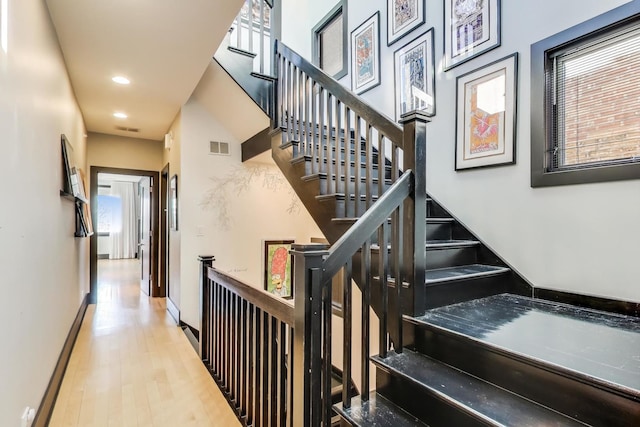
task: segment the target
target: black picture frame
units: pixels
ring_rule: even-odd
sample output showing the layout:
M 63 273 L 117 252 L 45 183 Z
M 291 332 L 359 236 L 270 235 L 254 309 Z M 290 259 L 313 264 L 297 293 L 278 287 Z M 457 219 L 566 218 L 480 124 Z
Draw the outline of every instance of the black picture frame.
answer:
M 387 0 L 387 46 L 390 46 L 420 26 L 425 23 L 426 12 L 425 11 L 425 0 Z M 399 8 L 402 11 L 408 11 L 409 15 L 405 21 L 399 23 L 398 27 L 395 26 L 398 16 L 397 12 Z
M 322 38 L 324 30 L 336 21 L 340 16 L 342 19 L 342 26 L 341 30 L 342 36 L 342 50 L 341 54 L 342 68 L 332 75 L 334 79 L 339 80 L 348 74 L 349 59 L 348 50 L 349 46 L 348 19 L 348 5 L 347 0 L 340 0 L 336 6 L 330 11 L 316 24 L 312 30 L 312 37 L 313 49 L 312 53 L 313 63 L 325 72 L 325 64 L 322 63 L 323 51 L 324 47 Z
M 412 111 L 422 111 L 428 116 L 434 116 L 436 112 L 435 73 L 434 34 L 434 28 L 430 29 L 407 43 L 394 52 L 394 78 L 395 118 L 398 122 L 402 115 Z M 407 85 L 413 77 L 405 75 L 416 72 L 423 89 Z M 420 70 L 412 69 L 419 64 Z
M 62 172 L 61 193 L 68 195 L 73 195 L 73 188 L 71 174 L 72 176 L 72 169 L 70 158 L 72 152 L 72 148 L 67 138 L 64 134 L 61 134 L 61 146 Z
M 486 0 L 476 2 L 477 8 L 471 11 L 463 9 L 456 11 L 456 0 L 445 0 L 444 11 L 444 34 L 443 38 L 444 50 L 444 71 L 447 71 L 480 55 L 500 46 L 501 42 L 501 0 Z
M 456 82 L 456 112 L 455 171 L 471 169 L 516 164 L 516 158 L 518 66 L 518 52 L 515 53 L 457 77 Z

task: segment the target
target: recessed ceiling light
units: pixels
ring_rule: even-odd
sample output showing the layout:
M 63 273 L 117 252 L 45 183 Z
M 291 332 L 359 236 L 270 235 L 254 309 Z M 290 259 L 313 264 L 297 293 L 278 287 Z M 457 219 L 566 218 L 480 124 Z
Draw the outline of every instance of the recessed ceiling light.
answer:
M 127 114 L 120 112 L 116 112 L 112 115 L 117 118 L 126 119 L 128 117 Z
M 125 77 L 121 76 L 114 76 L 112 79 L 112 81 L 119 84 L 126 85 L 130 84 L 130 80 Z

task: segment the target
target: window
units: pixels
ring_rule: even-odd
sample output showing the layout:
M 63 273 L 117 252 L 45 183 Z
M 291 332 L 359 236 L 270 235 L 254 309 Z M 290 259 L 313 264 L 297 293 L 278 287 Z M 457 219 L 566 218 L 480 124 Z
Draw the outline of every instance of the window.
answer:
M 532 187 L 640 178 L 640 72 L 640 11 L 639 2 L 633 2 L 537 43 L 532 46 Z
M 331 10 L 313 29 L 313 63 L 328 74 L 336 79 L 344 77 L 347 73 L 347 66 L 348 62 L 347 53 L 347 0 L 342 0 L 338 5 Z

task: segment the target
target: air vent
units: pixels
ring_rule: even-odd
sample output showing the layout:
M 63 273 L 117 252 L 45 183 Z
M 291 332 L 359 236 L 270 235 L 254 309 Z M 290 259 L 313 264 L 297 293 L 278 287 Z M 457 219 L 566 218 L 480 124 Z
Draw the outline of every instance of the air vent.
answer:
M 221 155 L 228 155 L 230 154 L 229 149 L 229 143 L 225 142 L 214 141 L 210 141 L 210 154 Z
M 120 126 L 116 126 L 115 128 L 120 131 L 121 131 L 137 133 L 141 130 L 138 128 L 132 128 Z

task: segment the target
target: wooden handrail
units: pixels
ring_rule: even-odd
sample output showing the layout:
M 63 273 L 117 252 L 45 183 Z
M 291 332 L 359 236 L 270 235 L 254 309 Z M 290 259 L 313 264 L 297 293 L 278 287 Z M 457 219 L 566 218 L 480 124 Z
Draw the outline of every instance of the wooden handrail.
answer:
M 377 111 L 365 102 L 354 93 L 347 89 L 331 77 L 302 57 L 279 40 L 275 40 L 275 52 L 286 58 L 308 76 L 321 85 L 329 92 L 343 103 L 356 112 L 372 126 L 378 129 L 388 138 L 401 148 L 403 143 L 403 129 L 397 124 L 387 117 Z
M 328 256 L 324 261 L 322 283 L 324 284 L 330 281 L 344 265 L 345 260 L 354 255 L 371 236 L 404 201 L 411 193 L 413 189 L 413 171 L 408 170 L 403 173 L 401 178 L 392 185 L 377 201 L 371 208 L 367 210 L 331 248 Z
M 293 302 L 273 295 L 265 291 L 246 284 L 231 276 L 215 268 L 209 268 L 208 273 L 208 278 L 223 287 L 238 295 L 249 303 L 254 305 L 274 317 L 293 327 L 294 319 Z

